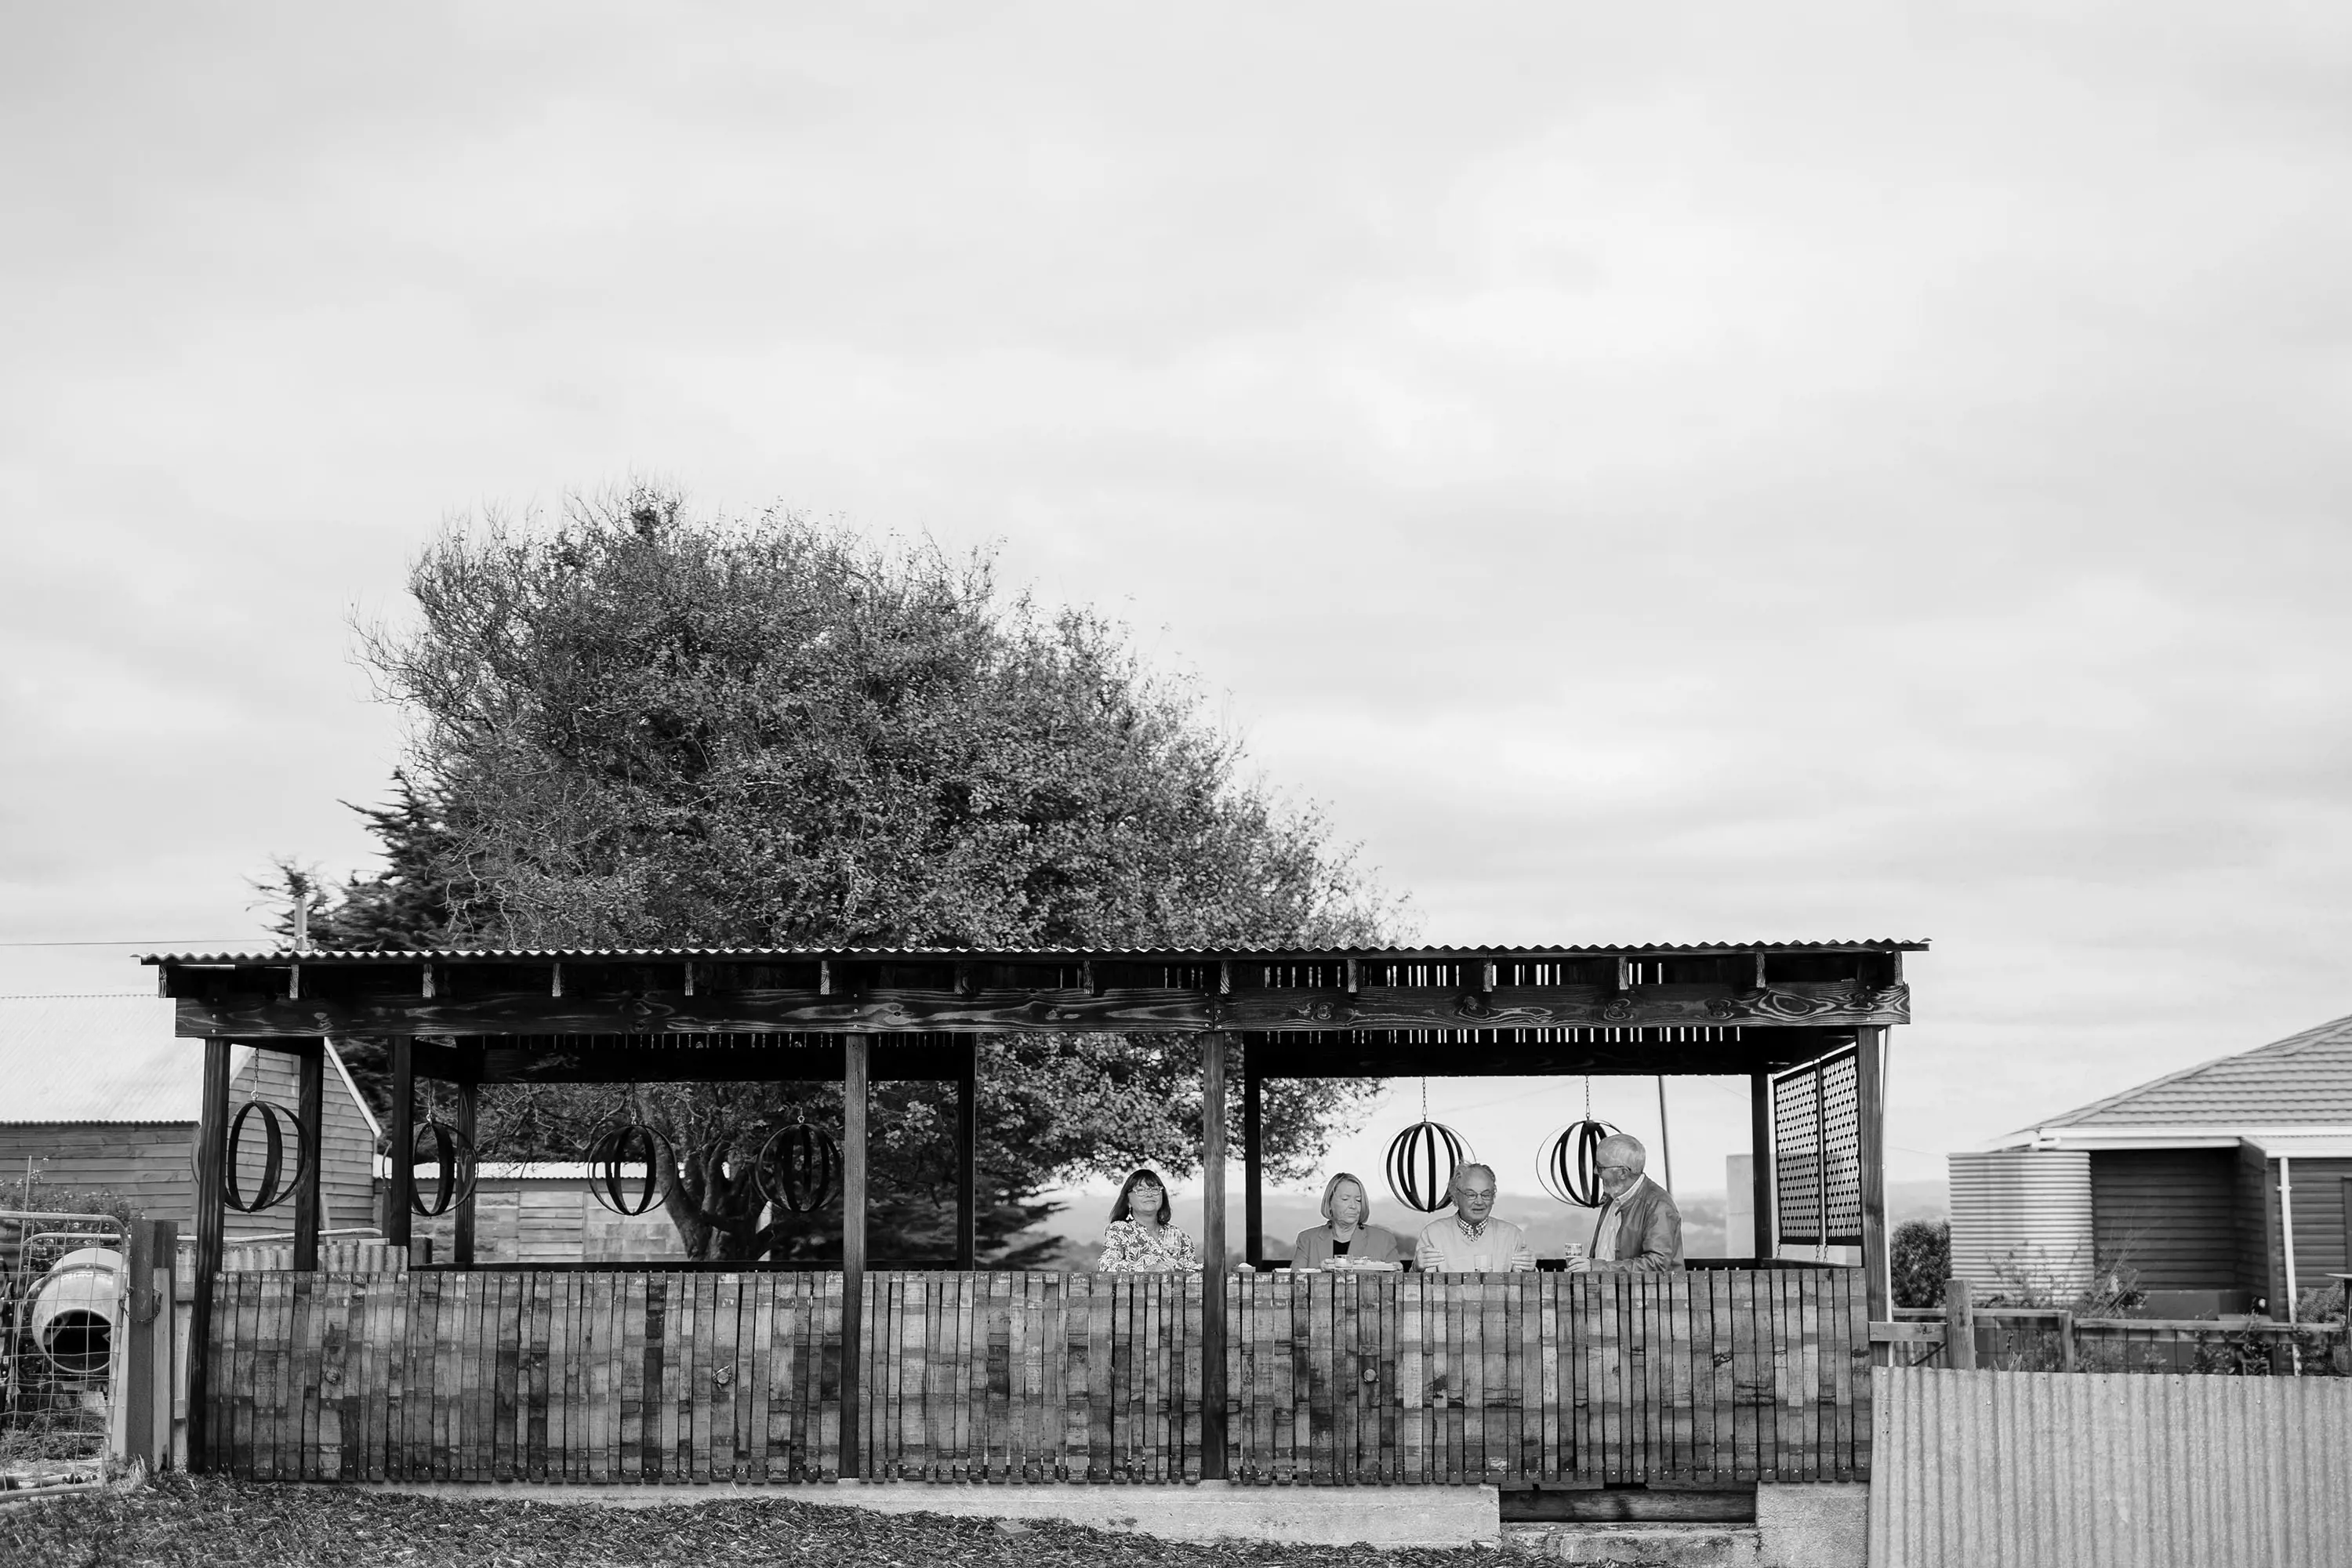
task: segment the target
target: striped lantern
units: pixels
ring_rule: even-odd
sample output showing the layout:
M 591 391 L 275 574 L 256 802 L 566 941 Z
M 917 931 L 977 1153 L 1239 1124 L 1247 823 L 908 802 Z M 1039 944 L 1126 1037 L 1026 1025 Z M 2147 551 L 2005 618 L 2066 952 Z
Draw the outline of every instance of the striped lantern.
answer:
M 429 1163 L 434 1167 L 433 1198 L 427 1202 L 420 1186 L 412 1179 L 408 1196 L 413 1213 L 422 1217 L 437 1218 L 473 1194 L 478 1173 L 474 1141 L 454 1127 L 434 1119 L 414 1126 L 409 1136 L 407 1155 L 413 1171 L 417 1164 Z M 429 1144 L 429 1159 L 423 1152 Z
M 840 1149 L 831 1134 L 803 1121 L 776 1131 L 761 1149 L 754 1173 L 761 1192 L 778 1207 L 795 1214 L 814 1213 L 830 1202 L 836 1190 L 841 1171 Z
M 645 1215 L 661 1202 L 675 1176 L 676 1156 L 669 1142 L 651 1127 L 637 1122 L 614 1122 L 593 1134 L 583 1151 L 591 1191 L 598 1203 L 611 1213 L 631 1217 Z
M 308 1171 L 301 1161 L 301 1126 L 298 1116 L 281 1105 L 256 1099 L 242 1104 L 229 1123 L 222 1171 L 222 1195 L 226 1205 L 240 1213 L 253 1213 L 280 1205 L 296 1193 Z M 256 1190 L 249 1195 L 240 1188 L 239 1176 L 247 1129 L 257 1113 L 260 1118 L 263 1142 L 262 1166 Z M 290 1139 L 298 1154 L 293 1171 L 285 1170 L 285 1148 Z
M 1547 1193 L 1560 1203 L 1588 1209 L 1598 1209 L 1606 1199 L 1596 1167 L 1598 1144 L 1620 1131 L 1612 1125 L 1588 1118 L 1568 1125 L 1546 1142 L 1538 1157 L 1538 1179 Z
M 1386 1172 L 1390 1191 L 1399 1203 L 1418 1213 L 1434 1213 L 1451 1202 L 1451 1189 L 1456 1169 L 1475 1156 L 1462 1138 L 1449 1127 L 1423 1120 L 1405 1129 L 1392 1142 L 1387 1154 Z

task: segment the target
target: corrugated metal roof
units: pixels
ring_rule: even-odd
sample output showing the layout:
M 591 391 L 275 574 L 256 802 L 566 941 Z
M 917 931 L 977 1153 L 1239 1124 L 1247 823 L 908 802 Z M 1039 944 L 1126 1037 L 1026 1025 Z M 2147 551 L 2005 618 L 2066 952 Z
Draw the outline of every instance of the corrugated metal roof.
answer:
M 194 1122 L 201 1112 L 201 1056 L 174 1036 L 174 1003 L 152 994 L 0 996 L 0 1122 Z
M 2160 1126 L 2226 1129 L 2252 1126 L 2341 1125 L 2352 1122 L 2352 1016 L 2347 1016 L 2245 1053 L 2210 1061 L 2158 1079 L 2038 1123 L 2039 1128 Z
M 247 964 L 329 961 L 430 962 L 541 960 L 739 959 L 908 958 L 943 960 L 1074 958 L 1152 962 L 1189 959 L 1255 959 L 1274 960 L 1523 957 L 1705 955 L 1722 953 L 1864 951 L 1927 951 L 1927 940 L 1882 938 L 1863 940 L 1541 946 L 1508 944 L 1287 949 L 1229 947 L 1111 949 L 1046 946 L 963 948 L 898 946 L 751 948 L 744 947 L 584 948 L 272 951 L 260 952 L 152 953 L 141 957 L 145 963 Z

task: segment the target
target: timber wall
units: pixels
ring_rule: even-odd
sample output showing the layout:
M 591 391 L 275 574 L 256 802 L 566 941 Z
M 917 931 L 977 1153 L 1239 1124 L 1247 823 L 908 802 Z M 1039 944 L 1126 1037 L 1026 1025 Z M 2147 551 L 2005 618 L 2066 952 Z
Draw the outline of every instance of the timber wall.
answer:
M 257 1479 L 793 1482 L 835 1479 L 847 1441 L 866 1479 L 1178 1482 L 1202 1475 L 1199 1277 L 985 1272 L 870 1273 L 862 1303 L 861 1405 L 854 1421 L 843 1412 L 841 1276 L 830 1272 L 429 1270 L 388 1275 L 245 1273 L 216 1282 L 215 1382 L 204 1413 L 216 1468 Z M 1858 1270 L 1777 1268 L 1651 1275 L 1244 1275 L 1228 1278 L 1227 1474 L 1244 1483 L 1601 1486 L 1609 1482 L 1851 1480 L 1867 1476 L 1871 1437 L 1865 1297 Z
M 2261 1287 L 2241 1279 L 2237 1246 L 2237 1158 L 2234 1149 L 2159 1149 L 2090 1152 L 2089 1160 L 2097 1258 L 2137 1270 L 2140 1286 L 2149 1289 L 2214 1290 Z
M 490 1170 L 480 1176 L 476 1186 L 476 1260 L 480 1263 L 608 1263 L 676 1261 L 684 1257 L 677 1228 L 659 1205 L 644 1215 L 623 1216 L 596 1203 L 584 1175 L 517 1176 Z M 454 1258 L 454 1215 L 412 1220 L 412 1236 L 433 1240 L 436 1259 Z
M 0 1182 L 23 1176 L 29 1162 L 36 1179 L 62 1187 L 118 1193 L 142 1217 L 173 1220 L 189 1236 L 194 1226 L 194 1181 L 191 1160 L 194 1123 L 81 1122 L 0 1122 Z M 321 1173 L 322 1227 L 371 1227 L 377 1223 L 372 1165 L 373 1134 L 331 1063 L 325 1071 Z M 232 1079 L 231 1110 L 251 1098 L 271 1100 L 292 1111 L 299 1106 L 295 1058 L 274 1052 L 252 1051 Z M 291 1201 L 256 1215 L 227 1211 L 225 1234 L 232 1237 L 290 1230 L 293 1208 Z M 261 1138 L 257 1126 L 247 1135 L 246 1190 L 256 1186 Z M 200 1072 L 198 1056 L 191 1053 L 190 1075 Z

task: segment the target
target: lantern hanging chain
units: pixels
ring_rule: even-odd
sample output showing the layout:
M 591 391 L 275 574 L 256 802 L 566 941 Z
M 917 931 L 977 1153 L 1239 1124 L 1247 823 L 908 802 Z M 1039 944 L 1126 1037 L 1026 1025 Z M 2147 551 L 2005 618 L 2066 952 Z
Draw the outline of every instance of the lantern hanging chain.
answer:
M 1425 1123 L 1428 1120 L 1426 1079 L 1424 1075 L 1420 1081 L 1421 1092 L 1421 1121 Z
M 1584 1119 L 1588 1121 L 1591 1120 L 1591 1074 L 1586 1074 L 1584 1079 Z

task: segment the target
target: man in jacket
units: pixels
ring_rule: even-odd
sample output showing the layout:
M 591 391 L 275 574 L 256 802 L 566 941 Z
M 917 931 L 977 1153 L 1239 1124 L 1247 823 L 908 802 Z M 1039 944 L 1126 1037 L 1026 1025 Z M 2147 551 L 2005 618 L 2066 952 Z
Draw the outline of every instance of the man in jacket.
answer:
M 1677 1269 L 1684 1266 L 1681 1215 L 1670 1194 L 1644 1176 L 1645 1151 L 1639 1140 L 1621 1132 L 1602 1140 L 1596 1149 L 1597 1173 L 1606 1196 L 1587 1257 L 1569 1260 L 1570 1271 L 1631 1272 Z

